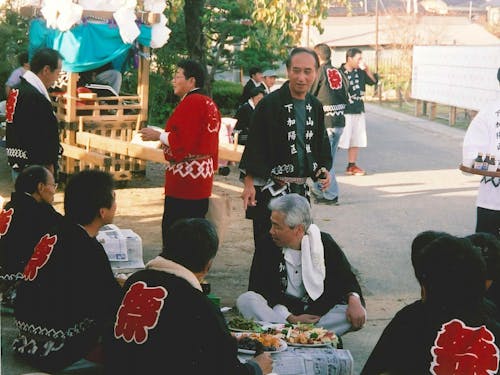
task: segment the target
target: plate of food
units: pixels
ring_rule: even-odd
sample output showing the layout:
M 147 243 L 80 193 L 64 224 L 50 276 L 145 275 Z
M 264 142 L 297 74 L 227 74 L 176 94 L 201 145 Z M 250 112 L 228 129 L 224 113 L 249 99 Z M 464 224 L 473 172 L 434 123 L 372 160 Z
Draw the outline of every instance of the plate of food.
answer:
M 334 332 L 325 329 L 321 327 L 318 327 L 312 324 L 299 324 L 294 325 L 290 324 L 269 328 L 267 332 L 283 339 L 291 346 L 312 347 L 337 346 L 338 342 L 338 338 Z
M 229 321 L 228 323 L 228 327 L 231 331 L 236 332 L 263 332 L 262 325 L 252 319 L 246 319 L 242 317 L 238 316 Z
M 236 332 L 231 334 L 237 339 L 238 345 L 238 352 L 245 354 L 254 354 L 260 345 L 263 351 L 272 354 L 281 352 L 287 349 L 287 343 L 282 339 L 274 335 L 262 333 L 250 333 Z

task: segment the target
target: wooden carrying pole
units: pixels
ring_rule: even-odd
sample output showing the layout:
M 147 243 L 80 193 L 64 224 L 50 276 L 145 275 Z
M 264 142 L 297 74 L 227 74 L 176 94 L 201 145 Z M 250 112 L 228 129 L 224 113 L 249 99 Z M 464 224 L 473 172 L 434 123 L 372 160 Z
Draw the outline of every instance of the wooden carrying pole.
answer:
M 137 121 L 136 132 L 144 125 L 148 118 L 148 111 L 149 89 L 150 58 L 150 47 L 141 46 L 141 57 L 139 61 L 137 94 L 140 99 L 141 110 Z

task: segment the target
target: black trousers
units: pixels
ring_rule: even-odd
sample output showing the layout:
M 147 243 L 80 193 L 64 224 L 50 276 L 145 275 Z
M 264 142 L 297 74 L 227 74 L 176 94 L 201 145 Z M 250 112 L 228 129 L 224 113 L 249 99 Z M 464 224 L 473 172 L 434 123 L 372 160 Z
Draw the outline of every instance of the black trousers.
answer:
M 481 207 L 477 207 L 477 214 L 476 233 L 483 232 L 490 233 L 494 235 L 500 240 L 500 211 L 486 209 Z
M 209 200 L 208 198 L 196 200 L 191 200 L 181 199 L 165 196 L 164 209 L 162 221 L 162 230 L 163 250 L 165 247 L 166 234 L 169 228 L 178 220 L 188 218 L 205 218 L 208 211 L 208 206 Z

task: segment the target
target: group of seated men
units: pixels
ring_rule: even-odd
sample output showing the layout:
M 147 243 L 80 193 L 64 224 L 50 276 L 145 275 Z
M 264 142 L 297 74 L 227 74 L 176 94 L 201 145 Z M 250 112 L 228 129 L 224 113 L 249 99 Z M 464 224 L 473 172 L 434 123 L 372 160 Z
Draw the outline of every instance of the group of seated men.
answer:
M 272 370 L 272 359 L 268 353 L 258 354 L 250 361 L 242 364 L 237 357 L 237 344 L 229 332 L 221 312 L 203 293 L 200 282 L 209 271 L 217 252 L 218 238 L 213 226 L 204 219 L 186 219 L 178 221 L 170 228 L 164 250 L 141 270 L 130 276 L 122 287 L 115 279 L 103 247 L 95 238 L 101 226 L 113 221 L 116 209 L 112 177 L 103 171 L 84 171 L 70 178 L 64 193 L 64 218 L 51 207 L 56 185 L 50 172 L 42 166 L 29 166 L 18 176 L 12 198 L 0 214 L 0 279 L 10 288 L 15 287 L 14 313 L 19 333 L 12 345 L 15 352 L 35 367 L 44 371 L 57 371 L 72 366 L 93 365 L 97 373 L 116 374 L 136 374 L 155 373 L 162 368 L 172 373 L 269 374 Z M 498 370 L 498 348 L 494 339 L 500 333 L 497 286 L 494 280 L 499 271 L 500 248 L 495 237 L 480 234 L 459 238 L 441 232 L 424 232 L 415 238 L 412 247 L 412 260 L 423 298 L 399 311 L 384 332 L 363 369 L 363 374 L 446 374 L 454 366 L 466 374 L 479 367 L 493 371 Z M 312 222 L 311 209 L 307 199 L 296 194 L 290 194 L 273 199 L 270 204 L 272 227 L 254 255 L 250 274 L 249 291 L 238 297 L 236 305 L 245 317 L 277 323 L 313 323 L 333 331 L 340 335 L 362 328 L 366 320 L 365 304 L 359 284 L 343 252 L 330 235 L 322 232 Z M 37 226 L 26 226 L 28 217 L 36 219 Z
M 174 224 L 169 231 L 167 245 L 161 254 L 149 262 L 145 269 L 131 276 L 122 288 L 115 278 L 103 246 L 95 239 L 100 227 L 113 221 L 116 209 L 116 203 L 112 176 L 105 172 L 89 170 L 78 173 L 69 180 L 64 193 L 64 218 L 52 208 L 56 185 L 50 170 L 36 165 L 25 168 L 17 178 L 12 199 L 0 213 L 0 278 L 3 289 L 14 288 L 13 311 L 19 332 L 12 345 L 16 355 L 41 371 L 55 372 L 68 368 L 95 367 L 95 373 L 116 374 L 152 374 L 163 368 L 170 373 L 199 374 L 203 372 L 227 374 L 269 374 L 272 370 L 272 359 L 268 353 L 257 354 L 250 362 L 242 363 L 238 360 L 236 342 L 229 332 L 221 312 L 204 294 L 200 282 L 209 270 L 218 249 L 218 239 L 214 226 L 204 219 L 185 219 Z M 34 219 L 36 226 L 26 225 Z

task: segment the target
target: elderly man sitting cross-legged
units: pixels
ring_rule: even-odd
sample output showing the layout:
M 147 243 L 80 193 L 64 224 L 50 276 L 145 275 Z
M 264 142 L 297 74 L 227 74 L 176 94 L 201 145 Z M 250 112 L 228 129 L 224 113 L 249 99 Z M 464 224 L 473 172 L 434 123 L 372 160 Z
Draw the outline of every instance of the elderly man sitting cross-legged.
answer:
M 272 225 L 269 236 L 264 237 L 262 245 L 256 248 L 260 250 L 255 252 L 250 276 L 249 291 L 241 295 L 237 300 L 237 306 L 244 317 L 275 323 L 313 323 L 335 332 L 339 336 L 351 330 L 358 330 L 365 324 L 366 313 L 360 287 L 348 261 L 340 248 L 329 234 L 320 232 L 319 228 L 312 222 L 310 205 L 305 198 L 296 194 L 289 194 L 272 200 L 269 205 Z

